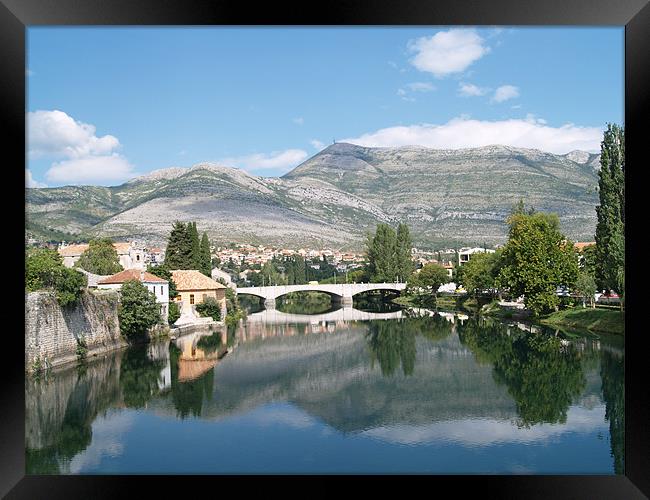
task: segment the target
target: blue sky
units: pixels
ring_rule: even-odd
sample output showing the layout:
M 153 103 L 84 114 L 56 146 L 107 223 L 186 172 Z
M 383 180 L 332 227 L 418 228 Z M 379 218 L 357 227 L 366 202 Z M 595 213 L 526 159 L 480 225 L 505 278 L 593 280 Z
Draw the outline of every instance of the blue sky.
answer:
M 606 122 L 624 122 L 624 28 L 430 27 L 406 28 L 235 28 L 231 27 L 175 28 L 30 27 L 27 33 L 28 182 L 32 185 L 57 186 L 71 184 L 115 185 L 153 170 L 208 161 L 242 168 L 258 176 L 280 176 L 335 140 L 370 146 L 418 145 L 442 148 L 472 147 L 498 143 L 565 153 L 578 148 L 597 152 Z

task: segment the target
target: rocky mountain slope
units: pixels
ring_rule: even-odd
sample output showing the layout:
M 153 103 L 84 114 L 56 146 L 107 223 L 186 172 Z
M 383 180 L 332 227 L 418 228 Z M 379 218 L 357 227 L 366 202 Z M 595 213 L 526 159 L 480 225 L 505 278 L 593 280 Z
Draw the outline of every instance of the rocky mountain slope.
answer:
M 174 220 L 193 220 L 217 242 L 245 242 L 292 246 L 326 246 L 347 249 L 362 248 L 365 231 L 373 230 L 377 222 L 408 222 L 417 246 L 432 248 L 449 245 L 504 243 L 508 232 L 504 220 L 513 204 L 522 198 L 535 209 L 559 213 L 564 232 L 574 240 L 592 240 L 596 221 L 598 156 L 580 151 L 556 155 L 535 150 L 497 146 L 458 150 L 437 150 L 420 147 L 370 148 L 337 142 L 306 161 L 281 178 L 256 177 L 241 170 L 203 162 L 190 168 L 175 167 L 159 170 L 114 187 L 89 186 L 27 189 L 27 209 L 28 229 L 36 235 L 51 231 L 83 236 L 104 235 L 119 238 L 135 238 L 159 244 L 164 242 Z

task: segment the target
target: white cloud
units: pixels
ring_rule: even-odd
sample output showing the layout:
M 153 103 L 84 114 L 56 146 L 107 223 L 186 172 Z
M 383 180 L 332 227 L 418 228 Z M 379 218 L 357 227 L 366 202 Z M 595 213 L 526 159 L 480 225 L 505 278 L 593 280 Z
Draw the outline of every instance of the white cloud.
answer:
M 315 149 L 320 151 L 320 150 L 324 149 L 325 145 L 324 143 L 318 140 L 314 139 L 313 138 L 310 142 L 310 143 Z
M 577 126 L 571 123 L 556 127 L 552 127 L 529 115 L 526 119 L 513 119 L 498 121 L 483 121 L 463 117 L 455 118 L 442 125 L 430 124 L 422 124 L 390 127 L 367 133 L 355 138 L 349 138 L 339 141 L 370 147 L 394 147 L 416 145 L 439 149 L 456 149 L 478 147 L 498 144 L 516 147 L 537 149 L 558 154 L 564 154 L 574 150 L 583 150 L 593 152 L 599 152 L 603 129 L 598 127 Z
M 255 154 L 243 156 L 226 158 L 219 160 L 219 163 L 249 171 L 254 170 L 269 169 L 288 170 L 296 166 L 305 160 L 309 155 L 304 150 L 296 149 L 289 149 L 284 151 L 275 151 L 268 154 Z
M 292 119 L 293 122 L 299 125 L 303 125 L 304 123 L 304 118 L 302 117 L 297 117 Z
M 444 421 L 421 425 L 396 425 L 380 427 L 364 431 L 360 434 L 389 442 L 409 445 L 426 443 L 427 444 L 454 443 L 466 446 L 477 447 L 508 444 L 543 444 L 568 434 L 585 434 L 607 429 L 604 419 L 605 406 L 601 404 L 597 406 L 592 410 L 576 407 L 570 407 L 567 412 L 567 421 L 565 425 L 539 424 L 529 427 L 518 428 L 513 422 L 506 420 L 478 419 L 469 419 L 450 422 Z
M 495 102 L 501 102 L 520 96 L 518 87 L 511 85 L 505 85 L 497 88 L 491 100 Z
M 466 97 L 473 96 L 482 96 L 486 94 L 490 89 L 488 88 L 479 87 L 473 84 L 465 83 L 459 83 L 459 87 L 458 91 L 459 95 Z
M 96 136 L 96 126 L 78 121 L 64 112 L 57 110 L 41 110 L 27 113 L 27 129 L 28 155 L 29 159 L 42 158 L 60 159 L 61 161 L 53 163 L 45 175 L 49 182 L 64 184 L 94 184 L 123 182 L 136 175 L 132 166 L 126 158 L 116 152 L 120 145 L 119 140 L 112 135 Z
M 77 121 L 64 112 L 58 110 L 48 111 L 29 112 L 27 117 L 28 137 L 28 151 L 31 158 L 46 157 L 62 157 L 77 158 L 93 154 L 107 154 L 118 148 L 120 144 L 117 138 L 111 135 L 100 137 L 95 136 L 96 130 L 95 126 Z
M 39 182 L 34 180 L 31 173 L 29 169 L 25 169 L 26 181 L 26 187 L 35 188 L 42 188 L 47 187 L 47 184 Z
M 89 156 L 79 158 L 75 158 L 54 163 L 46 173 L 46 177 L 49 182 L 58 183 L 82 184 L 105 183 L 116 183 L 123 182 L 137 175 L 132 166 L 127 159 L 120 155 L 116 154 L 111 155 Z
M 442 78 L 451 74 L 461 72 L 489 52 L 490 48 L 483 44 L 484 40 L 472 29 L 451 29 L 447 31 L 441 31 L 430 37 L 423 37 L 409 41 L 407 46 L 410 52 L 415 52 L 415 56 L 410 60 L 411 64 L 421 71 L 432 73 L 436 78 Z
M 406 87 L 410 90 L 414 92 L 429 92 L 435 90 L 435 85 L 434 87 L 431 83 L 425 82 L 413 82 L 406 85 Z

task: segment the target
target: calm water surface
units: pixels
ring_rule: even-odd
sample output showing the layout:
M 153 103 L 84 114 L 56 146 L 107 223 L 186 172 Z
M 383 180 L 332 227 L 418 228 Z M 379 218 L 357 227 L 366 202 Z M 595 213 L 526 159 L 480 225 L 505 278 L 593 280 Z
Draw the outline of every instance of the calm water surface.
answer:
M 276 311 L 262 311 L 249 315 L 247 322 L 234 329 L 187 335 L 176 340 L 122 350 L 76 367 L 26 380 L 26 440 L 28 474 L 113 473 L 485 473 L 619 474 L 624 472 L 624 351 L 621 339 L 531 330 L 524 325 L 472 320 L 467 316 L 395 309 L 374 313 L 348 308 L 306 315 L 291 305 Z

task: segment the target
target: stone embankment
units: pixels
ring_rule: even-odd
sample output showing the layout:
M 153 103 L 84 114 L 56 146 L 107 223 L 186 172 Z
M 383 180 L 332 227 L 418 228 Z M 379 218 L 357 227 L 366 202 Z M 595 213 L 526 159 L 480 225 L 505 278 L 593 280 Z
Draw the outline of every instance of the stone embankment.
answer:
M 42 368 L 59 366 L 76 361 L 82 356 L 88 357 L 102 354 L 127 345 L 126 341 L 120 333 L 117 311 L 118 294 L 112 291 L 102 292 L 84 291 L 76 304 L 68 307 L 60 307 L 53 292 L 40 291 L 25 294 L 25 368 L 29 372 Z

